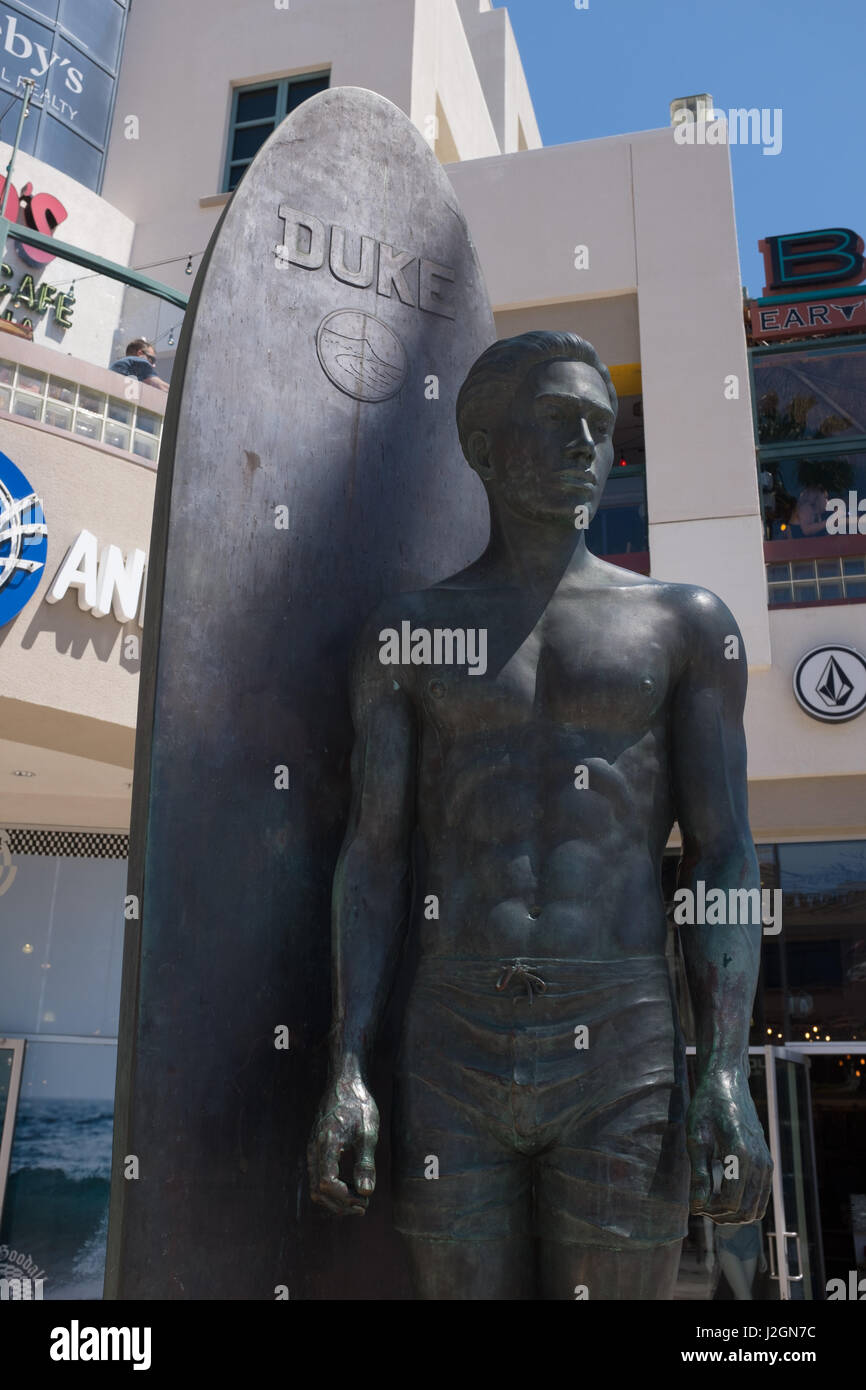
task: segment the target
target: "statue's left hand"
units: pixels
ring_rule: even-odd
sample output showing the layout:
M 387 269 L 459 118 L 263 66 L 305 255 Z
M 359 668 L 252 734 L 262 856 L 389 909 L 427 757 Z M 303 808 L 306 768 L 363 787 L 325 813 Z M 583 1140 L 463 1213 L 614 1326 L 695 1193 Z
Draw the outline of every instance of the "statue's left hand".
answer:
M 690 1209 L 693 1214 L 707 1216 L 719 1223 L 744 1223 L 759 1219 L 764 1215 L 771 1187 L 773 1165 L 743 1070 L 739 1067 L 705 1072 L 699 1081 L 687 1116 L 687 1144 L 692 1170 Z M 723 1174 L 719 1192 L 714 1193 L 713 1163 L 721 1163 Z

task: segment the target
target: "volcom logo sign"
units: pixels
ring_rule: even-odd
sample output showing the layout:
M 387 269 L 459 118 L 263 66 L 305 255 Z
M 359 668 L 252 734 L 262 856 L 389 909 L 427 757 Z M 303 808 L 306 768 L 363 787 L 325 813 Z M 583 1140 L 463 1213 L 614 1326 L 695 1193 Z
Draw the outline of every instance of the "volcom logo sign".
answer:
M 866 706 L 866 659 L 855 649 L 843 646 L 831 645 L 812 650 L 802 657 L 794 673 L 794 693 L 802 708 L 813 717 L 826 722 L 841 722 L 859 715 Z
M 0 627 L 10 622 L 29 601 L 39 584 L 47 555 L 47 529 L 41 500 L 22 473 L 5 454 L 0 453 Z
M 328 226 L 317 217 L 283 204 L 279 208 L 279 217 L 285 222 L 284 241 L 275 245 L 276 264 L 281 267 L 296 266 L 315 271 L 324 267 L 326 260 L 330 272 L 338 281 L 364 289 L 371 289 L 384 298 L 397 299 L 400 303 L 451 319 L 455 318 L 454 299 L 454 269 L 363 234 L 353 233 L 338 225 Z

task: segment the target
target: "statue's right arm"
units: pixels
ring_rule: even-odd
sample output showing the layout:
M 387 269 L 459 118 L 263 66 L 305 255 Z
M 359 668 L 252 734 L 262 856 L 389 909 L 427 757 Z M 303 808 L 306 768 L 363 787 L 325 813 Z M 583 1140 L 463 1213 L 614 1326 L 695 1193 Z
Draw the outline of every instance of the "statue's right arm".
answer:
M 411 887 L 411 842 L 415 819 L 416 730 L 412 702 L 398 679 L 402 672 L 379 661 L 381 621 L 371 621 L 359 642 L 350 691 L 355 738 L 352 759 L 352 799 L 348 826 L 335 873 L 332 898 L 332 1024 L 330 1040 L 330 1077 L 311 1141 L 309 1159 L 312 1199 L 336 1213 L 362 1213 L 375 1186 L 374 1150 L 378 1134 L 378 1112 L 366 1081 L 377 1028 L 390 989 L 407 924 Z M 339 1177 L 340 1154 L 347 1149 L 354 1150 L 353 1191 Z

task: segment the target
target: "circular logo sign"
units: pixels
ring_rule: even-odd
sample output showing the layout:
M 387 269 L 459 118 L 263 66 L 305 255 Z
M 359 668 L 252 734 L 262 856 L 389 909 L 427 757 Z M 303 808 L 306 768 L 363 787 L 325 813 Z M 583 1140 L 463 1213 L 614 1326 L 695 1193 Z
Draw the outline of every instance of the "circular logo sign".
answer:
M 5 454 L 0 453 L 0 626 L 7 624 L 20 612 L 38 587 L 47 555 L 47 530 L 41 502 L 25 477 Z
M 316 343 L 320 363 L 330 380 L 343 392 L 358 400 L 369 402 L 383 401 L 393 396 L 402 386 L 408 370 L 408 361 L 402 344 L 390 327 L 373 315 L 362 311 L 339 310 L 328 314 L 319 326 Z
M 814 718 L 829 722 L 841 722 L 852 718 L 861 713 L 866 705 L 866 659 L 856 650 L 845 646 L 829 645 L 812 650 L 802 657 L 795 670 L 793 684 L 796 697 L 803 709 Z

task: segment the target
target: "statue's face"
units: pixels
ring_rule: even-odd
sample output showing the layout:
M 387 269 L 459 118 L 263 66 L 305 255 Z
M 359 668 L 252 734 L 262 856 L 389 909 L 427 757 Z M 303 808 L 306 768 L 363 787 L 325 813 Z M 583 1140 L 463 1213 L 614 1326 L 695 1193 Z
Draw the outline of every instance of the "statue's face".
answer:
M 590 520 L 598 507 L 613 460 L 613 432 L 615 417 L 604 382 L 596 370 L 587 364 L 569 360 L 556 360 L 541 364 L 528 373 L 514 397 L 509 414 L 487 431 L 487 484 L 500 501 L 521 516 L 540 521 L 564 520 L 574 525 L 577 505 L 587 507 Z

